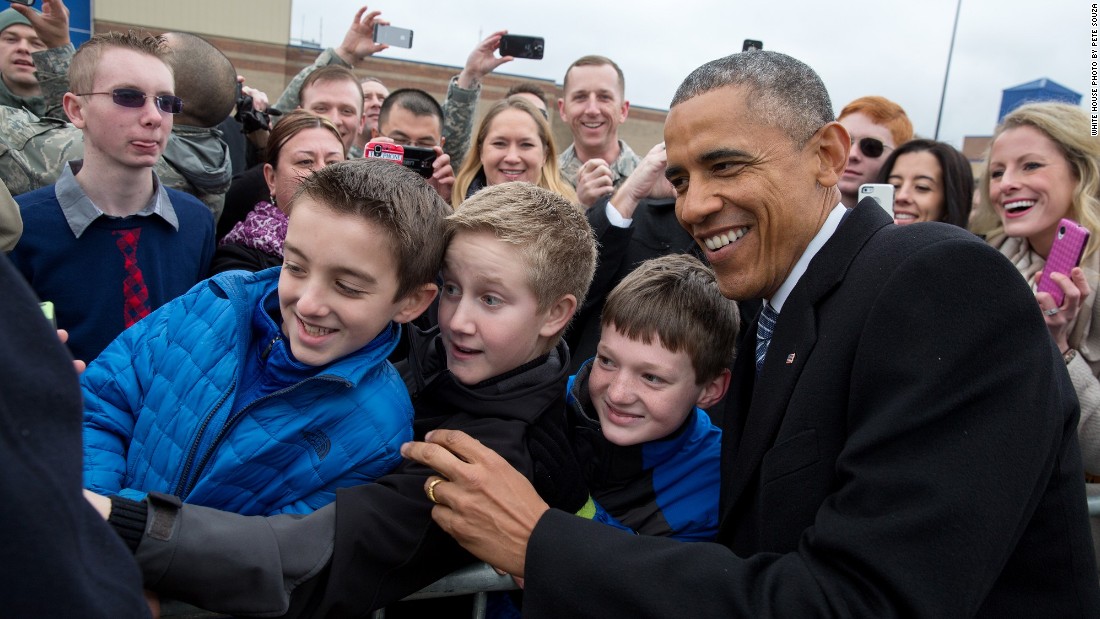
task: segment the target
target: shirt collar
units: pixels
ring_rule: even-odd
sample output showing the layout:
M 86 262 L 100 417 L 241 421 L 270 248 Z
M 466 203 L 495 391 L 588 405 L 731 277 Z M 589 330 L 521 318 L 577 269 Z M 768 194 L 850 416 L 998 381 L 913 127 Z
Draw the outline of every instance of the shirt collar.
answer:
M 835 232 L 843 219 L 847 209 L 842 204 L 838 204 L 830 213 L 817 233 L 811 240 L 807 247 L 784 282 L 770 299 L 766 299 L 765 303 L 773 308 L 778 312 L 782 312 L 782 306 L 800 279 L 805 273 L 809 264 L 819 251 Z
M 75 178 L 82 166 L 84 160 L 74 160 L 65 165 L 55 185 L 54 191 L 65 219 L 75 237 L 79 238 L 92 223 L 101 216 L 106 216 L 85 193 Z M 157 215 L 163 219 L 177 231 L 179 227 L 178 219 L 166 190 L 154 171 L 149 169 L 153 177 L 154 191 L 148 204 L 134 216 L 144 216 Z

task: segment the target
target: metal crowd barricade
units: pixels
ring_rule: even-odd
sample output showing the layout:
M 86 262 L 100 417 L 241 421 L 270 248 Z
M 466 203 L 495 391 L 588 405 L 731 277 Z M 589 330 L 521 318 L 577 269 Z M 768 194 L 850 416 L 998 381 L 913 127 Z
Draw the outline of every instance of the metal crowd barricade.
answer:
M 518 588 L 510 576 L 502 576 L 485 563 L 479 563 L 459 569 L 404 599 L 408 601 L 467 595 L 474 595 L 472 615 L 473 619 L 484 619 L 486 615 L 488 592 L 513 590 Z M 229 617 L 225 615 L 202 610 L 181 602 L 166 600 L 162 605 L 161 616 L 166 619 L 211 619 Z M 379 609 L 372 614 L 372 619 L 385 619 L 385 609 Z
M 472 614 L 473 619 L 484 619 L 486 615 L 488 593 L 518 589 L 511 576 L 498 574 L 492 567 L 484 563 L 478 563 L 455 571 L 421 590 L 405 598 L 406 601 L 474 594 Z M 385 619 L 385 608 L 373 612 L 372 619 Z

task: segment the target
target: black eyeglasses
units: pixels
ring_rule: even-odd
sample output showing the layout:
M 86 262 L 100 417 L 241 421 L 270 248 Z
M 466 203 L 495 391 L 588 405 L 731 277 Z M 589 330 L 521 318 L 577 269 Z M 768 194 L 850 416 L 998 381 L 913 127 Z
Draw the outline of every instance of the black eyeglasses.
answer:
M 114 103 L 120 106 L 128 108 L 140 108 L 144 106 L 147 98 L 153 98 L 157 108 L 164 113 L 175 115 L 181 112 L 183 107 L 183 99 L 173 95 L 148 95 L 139 90 L 130 88 L 119 88 L 109 92 L 78 93 L 78 96 L 103 95 L 111 95 Z
M 888 147 L 885 143 L 878 139 L 870 137 L 865 137 L 858 140 L 859 147 L 862 153 L 866 156 L 873 159 L 880 157 Z M 854 137 L 849 137 L 853 146 L 858 142 Z

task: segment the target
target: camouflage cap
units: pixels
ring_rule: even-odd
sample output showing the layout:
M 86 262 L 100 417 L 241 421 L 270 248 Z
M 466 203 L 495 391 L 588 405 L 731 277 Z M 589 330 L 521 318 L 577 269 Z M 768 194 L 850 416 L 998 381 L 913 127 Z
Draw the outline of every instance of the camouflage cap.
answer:
M 8 8 L 0 12 L 0 32 L 15 24 L 20 24 L 33 27 L 29 20 L 13 8 Z

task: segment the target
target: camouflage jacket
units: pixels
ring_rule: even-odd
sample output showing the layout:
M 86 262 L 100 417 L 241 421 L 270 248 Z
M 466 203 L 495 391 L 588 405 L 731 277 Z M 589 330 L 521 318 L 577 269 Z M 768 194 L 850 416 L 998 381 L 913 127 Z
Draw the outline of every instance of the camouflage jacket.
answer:
M 22 234 L 23 226 L 18 205 L 4 184 L 0 182 L 0 252 L 10 252 L 18 242 Z
M 54 118 L 39 118 L 27 110 L 4 106 L 0 106 L 0 176 L 12 194 L 17 195 L 53 184 L 60 174 L 66 161 L 83 158 L 83 136 L 81 131 L 70 124 Z
M 336 53 L 334 48 L 327 48 L 319 55 L 312 64 L 304 67 L 288 84 L 273 107 L 283 112 L 291 111 L 299 107 L 300 103 L 299 92 L 303 83 L 311 73 L 320 68 L 334 64 L 351 69 L 353 67 L 342 60 Z
M 620 150 L 620 155 L 610 166 L 613 177 L 613 184 L 615 189 L 619 188 L 624 180 L 636 169 L 641 159 L 621 138 L 618 142 Z M 583 163 L 576 155 L 575 145 L 571 144 L 559 157 L 562 176 L 576 189 L 576 179 L 579 169 Z
M 451 165 L 455 171 L 459 170 L 463 160 L 470 147 L 473 131 L 474 115 L 479 101 L 481 86 L 477 85 L 474 89 L 465 89 L 457 86 L 458 76 L 453 76 L 449 83 L 446 98 L 442 106 L 444 117 L 442 134 L 444 139 L 443 151 L 451 157 Z
M 36 76 L 42 89 L 41 96 L 23 97 L 13 94 L 0 77 L 0 105 L 24 109 L 39 117 L 49 116 L 55 118 L 66 119 L 62 106 L 62 96 L 68 89 L 68 68 L 75 49 L 70 43 L 62 47 L 49 49 L 33 53 L 32 58 L 36 68 Z
M 68 91 L 69 85 L 68 74 L 71 60 L 75 50 L 71 43 L 62 47 L 52 48 L 32 54 L 36 69 L 36 76 L 42 89 L 43 102 L 43 113 L 34 112 L 39 116 L 68 120 L 62 106 L 63 95 Z
M 9 107 L 26 109 L 37 115 L 44 115 L 45 107 L 45 102 L 43 96 L 36 96 L 24 97 L 14 94 L 0 75 L 0 105 L 9 106 Z
M 225 195 L 232 181 L 232 172 L 228 146 L 222 138 L 222 132 L 215 128 L 205 128 L 183 125 L 175 125 L 162 155 L 154 169 L 164 186 L 191 194 L 201 200 L 212 212 L 216 223 L 224 207 Z

